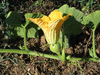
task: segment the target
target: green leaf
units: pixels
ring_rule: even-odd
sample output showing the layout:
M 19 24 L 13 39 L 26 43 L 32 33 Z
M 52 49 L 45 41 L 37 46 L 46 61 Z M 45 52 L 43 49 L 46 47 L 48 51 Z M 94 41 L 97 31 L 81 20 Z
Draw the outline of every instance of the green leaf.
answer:
M 31 22 L 28 21 L 27 18 L 39 18 L 43 16 L 42 14 L 36 13 L 26 13 L 25 16 L 26 22 L 23 24 L 21 24 L 19 15 L 15 12 L 11 11 L 12 12 L 9 12 L 7 16 L 5 21 L 6 21 L 9 27 L 10 33 L 13 39 L 14 37 L 14 39 L 17 38 L 19 35 L 22 39 L 24 36 L 24 27 L 26 27 L 27 35 L 28 38 L 35 38 L 39 37 L 38 32 L 39 27 L 35 24 Z
M 27 13 L 25 14 L 26 24 L 28 24 L 26 25 L 27 26 L 27 36 L 28 38 L 36 38 L 36 37 L 39 37 L 39 35 L 38 35 L 38 29 L 41 29 L 37 25 L 31 22 L 29 22 L 29 20 L 27 20 L 28 18 L 41 18 L 43 15 L 38 13 Z M 28 26 L 27 25 L 28 25 Z
M 26 13 L 25 16 L 26 22 L 24 26 L 26 26 L 27 33 L 27 37 L 30 38 L 38 38 L 39 36 L 38 31 L 39 27 L 35 24 L 31 22 L 30 22 L 26 19 L 31 18 L 40 18 L 44 15 L 37 13 Z M 17 35 L 23 38 L 24 36 L 24 28 L 19 26 L 14 29 L 17 31 Z
M 32 18 L 34 14 L 32 13 L 26 13 L 25 15 L 26 23 L 28 20 L 26 19 L 31 18 Z
M 38 30 L 38 26 L 32 23 L 30 23 L 27 27 L 27 37 L 30 38 L 38 38 L 39 36 Z
M 13 28 L 17 26 L 20 26 L 21 25 L 20 18 L 18 14 L 19 13 L 13 12 L 15 11 L 10 11 L 7 16 L 5 21 L 6 21 L 9 27 L 9 28 Z
M 18 37 L 19 36 L 23 38 L 24 36 L 24 28 L 19 26 L 17 26 L 17 27 L 13 29 L 16 31 Z
M 71 14 L 73 15 L 69 17 L 64 23 L 62 27 L 63 29 L 63 34 L 66 35 L 67 44 L 66 47 L 68 46 L 68 42 L 71 35 L 76 35 L 81 33 L 82 32 L 81 28 L 82 24 L 81 25 L 82 18 L 84 15 L 84 13 L 80 11 L 73 7 L 70 7 L 66 4 L 64 5 L 58 9 L 56 10 L 61 11 L 64 16 L 70 14 Z
M 62 6 L 58 9 L 57 10 L 62 12 L 63 15 L 65 13 L 68 12 L 69 6 L 66 4 Z
M 33 23 L 31 23 L 26 27 L 27 31 L 27 37 L 30 38 L 38 38 L 39 37 L 38 30 L 36 25 L 33 25 Z M 24 28 L 20 26 L 18 26 L 14 28 L 13 34 L 17 34 L 16 35 L 21 37 L 22 39 L 24 36 Z
M 44 15 L 43 14 L 35 13 L 26 13 L 25 16 L 26 21 L 29 21 L 26 19 L 31 18 L 40 18 Z
M 100 11 L 98 10 L 88 15 L 83 17 L 83 21 L 81 22 L 85 25 L 88 25 L 90 22 L 93 23 L 92 26 L 93 30 L 94 28 L 95 30 L 100 22 L 100 18 L 99 20 L 100 16 Z M 93 24 L 94 24 L 94 25 L 93 26 Z
M 81 28 L 82 24 L 81 25 L 82 18 L 84 14 L 84 13 L 80 11 L 73 7 L 68 7 L 68 5 L 66 4 L 64 5 L 57 10 L 61 11 L 64 16 L 70 14 L 72 14 L 72 16 L 71 16 L 65 21 L 63 25 L 64 33 L 65 35 L 66 33 L 67 37 L 70 37 L 72 35 L 76 35 L 81 33 L 82 32 Z
M 84 15 L 83 17 L 83 21 L 81 23 L 85 25 L 89 24 L 89 21 L 86 17 L 88 16 Z
M 66 43 L 67 41 L 66 46 L 68 49 L 69 44 L 68 44 L 70 36 L 72 35 L 76 35 L 81 33 L 82 32 L 81 28 L 82 24 L 80 22 L 83 20 L 81 19 L 84 14 L 83 12 L 82 14 L 82 12 L 78 10 L 73 7 L 68 7 L 68 5 L 64 4 L 66 5 L 64 5 L 59 9 L 58 10 L 62 12 L 63 16 L 64 15 L 72 14 L 73 15 L 69 17 L 64 23 L 62 27 L 63 27 L 63 32 L 66 36 Z M 61 34 L 61 36 L 62 36 L 62 35 Z M 61 39 L 61 38 L 60 37 L 60 39 Z

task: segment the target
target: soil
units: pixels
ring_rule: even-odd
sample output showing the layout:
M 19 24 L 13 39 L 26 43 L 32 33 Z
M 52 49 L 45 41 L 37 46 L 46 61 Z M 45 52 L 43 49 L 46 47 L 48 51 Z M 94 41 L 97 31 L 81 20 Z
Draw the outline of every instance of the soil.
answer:
M 7 53 L 1 53 L 0 60 L 0 75 L 100 75 L 100 62 L 81 61 L 76 61 L 78 62 L 73 61 L 71 62 L 69 61 L 65 62 L 59 61 L 61 60 L 56 60 L 42 57 L 38 56 L 31 56 L 23 54 Z M 83 32 L 80 34 L 75 36 L 71 36 L 69 41 L 70 45 L 70 47 L 65 49 L 67 54 L 71 54 L 74 57 L 85 57 L 89 56 L 88 48 L 91 48 L 92 46 L 92 34 L 91 30 L 84 26 L 82 28 Z M 18 14 L 21 15 L 21 19 L 22 23 L 24 21 L 23 17 L 24 13 L 28 13 L 29 12 L 33 13 L 38 12 L 47 15 L 53 10 L 60 7 L 61 6 L 67 2 L 67 1 L 62 0 L 61 3 L 61 4 L 56 2 L 55 0 L 54 1 L 50 0 L 45 0 L 45 6 L 41 5 L 41 6 L 38 4 L 34 7 L 34 5 L 33 6 L 32 10 L 25 9 L 26 8 L 28 8 L 34 4 L 34 2 L 35 1 L 29 0 L 28 0 L 26 4 L 23 5 L 24 9 L 24 10 L 22 10 L 23 14 Z M 41 38 L 27 38 L 27 44 L 29 49 L 35 51 L 43 52 L 46 53 L 50 50 L 48 46 L 43 46 L 48 43 L 46 42 L 45 37 L 42 31 L 42 30 L 39 31 L 40 36 L 39 37 Z M 18 38 L 12 41 L 6 41 L 6 40 L 3 35 L 0 35 L 0 48 L 14 48 L 18 49 L 20 44 L 23 48 L 24 45 L 23 38 Z M 96 47 L 96 51 L 99 57 L 100 57 L 100 26 L 99 26 L 96 31 L 95 42 Z M 20 10 L 19 7 L 17 4 L 15 9 L 11 7 L 7 8 L 10 10 L 8 11 L 15 10 L 13 11 L 18 11 Z M 17 0 L 16 1 L 16 4 L 21 3 L 19 2 L 21 1 Z M 68 3 L 70 7 L 71 6 L 75 6 L 70 3 Z M 0 24 L 0 30 L 4 29 L 3 28 Z M 15 1 L 15 0 L 12 0 L 12 4 Z M 40 1 L 38 0 L 37 0 L 37 2 Z

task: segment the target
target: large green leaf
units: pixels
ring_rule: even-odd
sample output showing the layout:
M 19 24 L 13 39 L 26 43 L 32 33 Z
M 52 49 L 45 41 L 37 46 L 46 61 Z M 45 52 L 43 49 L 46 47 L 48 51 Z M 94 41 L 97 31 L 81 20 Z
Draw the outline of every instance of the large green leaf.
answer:
M 84 13 L 80 11 L 73 7 L 68 7 L 68 5 L 66 4 L 64 5 L 60 8 L 57 10 L 61 11 L 63 15 L 65 15 L 72 14 L 72 15 L 69 19 L 64 22 L 63 27 L 64 33 L 68 36 L 66 37 L 70 37 L 72 35 L 76 35 L 82 32 L 81 28 L 82 24 L 81 25 L 82 18 L 84 15 Z
M 83 17 L 83 21 L 81 22 L 84 26 L 85 25 L 89 24 L 89 21 L 86 17 L 88 16 L 84 15 Z
M 26 13 L 25 16 L 26 21 L 29 21 L 26 19 L 31 18 L 40 18 L 44 15 L 43 14 L 35 13 Z
M 69 17 L 64 23 L 62 27 L 63 28 L 63 32 L 66 36 L 66 40 L 68 40 L 69 39 L 71 35 L 76 35 L 81 33 L 82 32 L 81 28 L 82 24 L 81 25 L 82 18 L 84 15 L 84 13 L 80 11 L 73 7 L 70 7 L 66 4 L 64 5 L 58 9 L 57 10 L 62 12 L 62 13 L 64 16 L 70 14 L 71 14 L 73 15 Z
M 32 23 L 30 23 L 27 27 L 27 37 L 30 38 L 38 38 L 39 36 L 38 29 L 40 28 L 38 26 Z
M 5 22 L 6 20 L 7 25 L 8 23 L 9 28 L 13 28 L 17 26 L 20 26 L 21 24 L 19 15 L 15 12 L 14 11 L 10 11 L 7 16 Z
M 40 35 L 38 35 L 38 31 L 39 27 L 33 23 L 28 21 L 27 18 L 39 18 L 43 16 L 42 14 L 34 13 L 26 13 L 25 16 L 26 22 L 23 24 L 21 24 L 19 15 L 15 12 L 11 11 L 12 12 L 9 12 L 7 16 L 5 21 L 6 21 L 9 27 L 9 28 L 12 38 L 16 38 L 18 36 L 22 37 L 23 39 L 24 35 L 24 27 L 26 27 L 27 33 L 27 37 L 30 38 L 36 38 Z
M 26 25 L 27 27 L 26 26 L 27 33 L 27 37 L 30 38 L 35 38 L 39 37 L 38 31 L 39 27 L 35 24 L 27 20 L 27 18 L 40 18 L 44 15 L 37 13 L 26 13 L 25 15 L 26 23 L 24 23 L 28 25 Z M 22 27 L 18 27 L 16 28 L 17 34 L 18 36 L 23 37 L 24 37 L 24 28 Z M 24 26 L 25 26 L 25 25 L 24 24 Z
M 69 6 L 66 4 L 62 6 L 58 9 L 57 10 L 61 11 L 63 14 L 67 12 L 68 12 Z
M 98 10 L 88 15 L 83 17 L 83 21 L 82 22 L 83 24 L 88 26 L 88 24 L 92 27 L 90 28 L 96 29 L 98 25 L 100 22 L 100 11 Z M 93 23 L 94 24 L 89 24 L 89 23 Z
M 26 19 L 31 18 L 40 18 L 44 15 L 43 14 L 35 13 L 26 13 L 25 15 L 26 23 L 28 20 Z
M 31 26 L 34 24 L 30 23 L 27 27 L 26 29 L 27 31 L 27 37 L 30 38 L 38 38 L 39 36 L 38 31 L 36 27 L 37 26 Z M 16 31 L 17 35 L 21 37 L 22 39 L 24 36 L 24 28 L 19 26 L 17 26 L 14 30 Z

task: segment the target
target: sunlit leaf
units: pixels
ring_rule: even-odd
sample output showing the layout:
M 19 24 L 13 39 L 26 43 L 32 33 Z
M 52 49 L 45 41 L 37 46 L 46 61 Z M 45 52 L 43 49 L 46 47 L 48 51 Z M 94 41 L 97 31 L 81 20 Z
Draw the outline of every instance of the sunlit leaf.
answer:
M 66 4 L 62 6 L 58 9 L 57 10 L 61 11 L 63 14 L 67 12 L 68 12 L 69 6 Z
M 70 7 L 66 4 L 64 5 L 58 9 L 57 10 L 62 12 L 63 15 L 71 14 L 73 15 L 69 17 L 64 23 L 62 27 L 63 28 L 63 32 L 66 36 L 66 40 L 69 41 L 68 39 L 69 39 L 71 35 L 76 35 L 81 33 L 82 32 L 81 28 L 82 24 L 81 25 L 82 18 L 84 15 L 84 13 L 73 7 Z
M 26 13 L 25 16 L 26 21 L 29 21 L 26 19 L 31 18 L 40 18 L 44 15 L 43 14 L 35 13 Z
M 83 19 L 82 23 L 87 26 L 88 24 L 90 24 L 88 25 L 92 26 L 92 28 L 96 29 L 98 25 L 100 22 L 100 11 L 98 10 L 88 15 L 83 17 Z M 91 24 L 88 23 L 94 23 L 92 24 Z
M 35 27 L 34 29 L 34 25 L 32 28 L 31 24 L 27 26 L 27 37 L 30 38 L 38 38 L 39 37 L 38 32 L 38 31 Z M 16 32 L 17 30 L 17 35 L 21 37 L 22 39 L 24 36 L 24 28 L 18 26 L 18 27 L 15 28 Z M 31 27 L 30 28 L 30 26 L 31 26 Z
M 76 35 L 82 32 L 81 28 L 82 24 L 81 25 L 82 18 L 84 14 L 84 13 L 80 11 L 73 7 L 68 7 L 68 5 L 67 4 L 63 5 L 60 9 L 57 9 L 63 13 L 63 15 L 69 14 L 73 14 L 72 15 L 69 19 L 68 17 L 68 21 L 67 19 L 63 25 L 64 27 L 63 26 L 64 32 L 69 38 L 71 35 Z

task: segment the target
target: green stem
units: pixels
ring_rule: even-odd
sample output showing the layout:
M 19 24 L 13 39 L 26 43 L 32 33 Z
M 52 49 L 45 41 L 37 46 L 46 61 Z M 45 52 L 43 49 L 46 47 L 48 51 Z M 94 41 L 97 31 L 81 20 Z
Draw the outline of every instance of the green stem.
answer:
M 65 53 L 65 43 L 63 41 L 63 45 L 62 54 L 62 61 L 65 62 L 66 61 L 65 56 L 66 58 Z
M 26 37 L 27 37 L 26 33 L 27 35 L 26 31 L 26 27 L 22 27 L 24 28 L 24 44 L 25 50 L 28 50 L 27 45 L 27 44 L 26 41 L 27 43 Z
M 40 56 L 48 58 L 57 59 L 59 60 L 59 57 L 55 55 L 46 54 L 32 51 L 28 50 L 24 50 L 12 49 L 0 49 L 0 53 L 12 53 L 25 54 L 29 55 Z M 88 58 L 90 57 L 84 58 L 71 58 L 73 57 L 70 58 L 66 57 L 66 60 L 71 61 L 93 61 L 100 62 L 100 58 L 95 59 L 97 58 Z
M 83 58 L 73 58 L 67 59 L 67 57 L 65 58 L 69 61 L 93 61 L 100 62 L 100 58 L 95 59 L 97 58 L 89 58 L 91 57 Z
M 63 40 L 62 45 L 62 61 L 65 62 L 66 61 L 65 50 L 65 43 L 66 45 L 65 41 L 66 41 L 64 34 L 63 33 L 62 40 Z
M 60 53 L 60 52 L 55 53 L 57 54 L 60 60 L 61 60 L 61 56 L 62 57 Z
M 38 52 L 36 52 L 28 50 L 24 50 L 12 49 L 0 49 L 0 53 L 7 53 L 5 52 L 9 53 L 13 53 L 24 54 L 30 55 L 39 56 L 50 58 L 55 59 L 59 59 L 58 56 L 47 54 L 42 53 Z
M 93 31 L 93 36 L 92 40 L 93 44 L 92 42 L 93 50 L 93 54 L 94 58 L 98 58 L 97 54 L 96 56 L 95 44 L 95 29 L 91 30 Z

